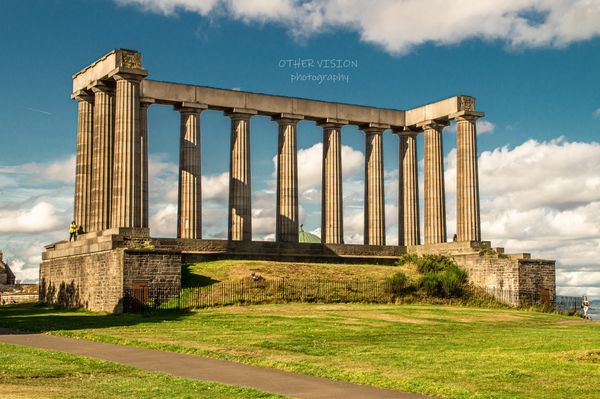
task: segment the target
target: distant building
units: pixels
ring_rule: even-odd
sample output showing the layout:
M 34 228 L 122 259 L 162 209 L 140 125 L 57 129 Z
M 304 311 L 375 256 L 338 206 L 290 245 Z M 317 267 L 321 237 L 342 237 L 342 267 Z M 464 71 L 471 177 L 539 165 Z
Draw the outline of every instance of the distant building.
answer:
M 15 283 L 15 276 L 14 274 L 8 265 L 3 259 L 3 253 L 4 252 L 0 251 L 0 284 L 7 285 L 14 285 Z

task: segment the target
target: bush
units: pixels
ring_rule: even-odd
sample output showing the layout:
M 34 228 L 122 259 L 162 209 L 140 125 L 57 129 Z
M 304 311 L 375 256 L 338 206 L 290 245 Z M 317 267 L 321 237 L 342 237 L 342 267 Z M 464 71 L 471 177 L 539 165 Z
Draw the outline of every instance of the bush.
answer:
M 426 273 L 418 280 L 418 288 L 422 290 L 426 295 L 436 297 L 444 297 L 448 298 L 455 297 L 460 297 L 464 294 L 467 282 L 468 276 L 466 272 L 458 267 L 456 264 L 445 267 L 445 270 Z
M 419 259 L 420 259 L 418 255 L 413 253 L 414 254 L 406 254 L 400 257 L 395 265 L 399 266 L 403 266 L 403 265 L 411 263 L 416 265 L 419 261 Z
M 443 271 L 451 267 L 457 267 L 455 261 L 450 257 L 443 255 L 426 255 L 417 259 L 416 263 L 418 271 L 424 274 L 438 272 Z
M 386 279 L 387 284 L 386 289 L 390 293 L 394 295 L 401 295 L 406 292 L 409 287 L 409 281 L 406 275 L 402 272 L 398 272 Z

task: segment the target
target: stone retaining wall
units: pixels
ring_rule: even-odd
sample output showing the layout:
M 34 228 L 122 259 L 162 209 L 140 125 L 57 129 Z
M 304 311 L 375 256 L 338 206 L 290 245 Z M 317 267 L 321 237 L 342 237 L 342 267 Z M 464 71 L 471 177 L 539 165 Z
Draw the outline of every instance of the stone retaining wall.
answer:
M 47 248 L 40 269 L 40 301 L 47 303 L 56 303 L 70 307 L 84 307 L 92 311 L 121 312 L 125 290 L 133 288 L 134 284 L 140 284 L 152 288 L 166 288 L 181 287 L 181 255 L 180 251 L 145 248 L 131 248 L 123 247 L 123 241 L 118 237 L 114 240 L 109 240 L 102 244 L 114 249 L 93 251 L 97 243 L 95 237 L 87 243 L 81 241 L 77 244 L 71 243 L 72 247 L 63 244 L 58 248 Z M 70 255 L 71 251 L 78 253 Z M 83 252 L 87 247 L 87 253 Z

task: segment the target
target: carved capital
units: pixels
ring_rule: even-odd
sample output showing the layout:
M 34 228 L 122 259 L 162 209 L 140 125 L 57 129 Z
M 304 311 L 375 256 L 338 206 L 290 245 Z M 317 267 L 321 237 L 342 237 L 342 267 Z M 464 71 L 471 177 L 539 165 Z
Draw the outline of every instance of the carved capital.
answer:
M 207 105 L 199 103 L 186 102 L 182 102 L 182 103 L 174 107 L 175 110 L 183 114 L 198 114 L 204 110 L 208 108 Z
M 299 121 L 304 119 L 303 115 L 292 114 L 286 113 L 281 113 L 281 114 L 274 116 L 272 116 L 272 120 L 279 123 L 280 124 L 294 124 L 294 125 Z
M 474 122 L 479 118 L 483 117 L 485 115 L 483 112 L 467 111 L 460 111 L 450 115 L 448 116 L 452 119 L 454 119 L 457 121 L 466 120 Z
M 432 129 L 436 130 L 440 132 L 444 129 L 443 128 L 448 126 L 449 122 L 445 120 L 427 120 L 417 124 L 416 126 L 424 130 Z
M 115 92 L 115 87 L 114 82 L 107 81 L 103 80 L 99 80 L 92 82 L 89 87 L 93 93 L 103 92 L 109 94 L 114 94 Z
M 86 90 L 79 90 L 71 95 L 71 99 L 73 99 L 79 101 L 84 101 L 92 103 L 94 100 L 94 95 L 88 91 Z
M 233 120 L 248 120 L 253 116 L 258 114 L 259 113 L 255 110 L 242 108 L 232 108 L 225 112 L 225 115 L 230 117 L 232 121 Z

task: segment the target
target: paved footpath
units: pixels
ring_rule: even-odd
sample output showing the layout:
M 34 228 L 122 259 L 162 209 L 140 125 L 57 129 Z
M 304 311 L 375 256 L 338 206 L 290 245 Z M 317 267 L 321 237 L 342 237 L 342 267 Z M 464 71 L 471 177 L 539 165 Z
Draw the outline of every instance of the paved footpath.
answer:
M 332 399 L 339 398 L 348 399 L 352 398 L 369 399 L 425 399 L 425 396 L 342 382 L 288 372 L 197 356 L 99 342 L 5 329 L 0 329 L 0 342 L 37 348 L 54 350 L 119 363 L 148 371 L 161 372 L 180 377 L 217 382 L 231 385 L 242 386 L 302 399 Z

